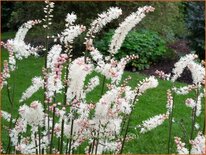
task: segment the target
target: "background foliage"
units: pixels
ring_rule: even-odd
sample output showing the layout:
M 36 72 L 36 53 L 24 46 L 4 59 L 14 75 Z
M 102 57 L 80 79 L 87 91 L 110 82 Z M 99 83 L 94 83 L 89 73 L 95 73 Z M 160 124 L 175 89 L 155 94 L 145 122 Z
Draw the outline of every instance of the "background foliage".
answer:
M 139 7 L 145 5 L 150 5 L 156 8 L 155 11 L 148 16 L 143 21 L 139 23 L 135 30 L 139 32 L 143 30 L 148 30 L 147 36 L 153 36 L 155 32 L 161 39 L 165 46 L 170 47 L 171 44 L 181 44 L 178 40 L 185 40 L 185 42 L 190 42 L 190 44 L 185 46 L 190 46 L 191 50 L 196 51 L 203 60 L 204 58 L 204 23 L 205 25 L 204 16 L 204 2 L 129 2 L 114 2 L 116 1 L 108 2 L 68 2 L 62 1 L 60 2 L 56 2 L 54 10 L 54 18 L 51 33 L 57 34 L 59 31 L 64 28 L 64 20 L 67 13 L 75 12 L 77 15 L 77 23 L 82 24 L 89 28 L 90 22 L 97 17 L 97 14 L 102 12 L 112 6 L 117 6 L 123 9 L 123 15 L 118 19 L 111 23 L 101 31 L 98 38 L 100 43 L 107 42 L 109 41 L 103 39 L 109 39 L 103 34 L 115 28 L 124 20 L 124 18 Z M 31 19 L 40 19 L 44 17 L 43 11 L 37 11 L 43 9 L 44 3 L 42 2 L 2 2 L 2 32 L 11 31 L 16 31 L 19 26 L 23 23 Z M 81 35 L 74 44 L 74 48 L 75 54 L 74 58 L 80 56 L 84 50 L 83 44 L 85 35 Z M 35 42 L 31 42 L 34 44 L 41 44 L 42 40 L 41 31 L 41 27 L 37 27 L 36 32 L 38 31 L 37 36 L 34 29 L 30 33 L 34 32 L 34 35 L 26 39 L 30 39 L 29 42 L 35 39 Z M 144 64 L 142 67 L 135 64 L 138 62 L 133 62 L 133 66 L 137 66 L 137 69 L 142 69 L 147 67 L 151 64 L 150 59 L 146 61 L 148 55 L 143 59 L 141 63 Z M 139 48 L 135 50 L 133 49 L 139 46 L 145 46 L 140 43 L 132 48 L 125 43 L 123 48 L 130 49 L 133 53 L 138 52 Z M 159 53 L 164 53 L 171 56 L 171 48 L 165 50 L 164 52 Z M 136 38 L 137 40 L 142 38 L 137 38 L 136 33 L 133 35 L 133 42 Z M 147 53 L 151 53 L 146 51 L 141 55 L 145 55 Z M 105 50 L 106 46 L 105 47 L 101 47 L 101 49 Z M 155 55 L 155 60 L 159 59 L 162 57 L 157 58 Z M 120 54 L 124 55 L 126 53 L 122 52 Z M 150 32 L 152 34 L 148 34 Z
M 192 49 L 196 51 L 200 58 L 204 59 L 205 52 L 205 11 L 204 13 L 205 7 L 204 2 L 191 2 L 189 3 L 185 3 L 186 9 L 186 20 L 187 26 L 190 31 L 190 33 L 188 37 L 191 41 L 191 45 Z
M 134 31 L 129 32 L 120 50 L 121 51 L 114 56 L 118 59 L 120 59 L 129 55 L 138 55 L 140 59 L 134 60 L 129 64 L 127 65 L 130 67 L 134 67 L 138 69 L 138 70 L 142 70 L 149 67 L 151 64 L 160 60 L 167 50 L 166 43 L 156 32 L 145 30 L 138 31 L 132 30 Z M 109 54 L 107 51 L 111 40 L 114 33 L 114 30 L 112 30 L 107 33 L 105 33 L 103 37 L 97 41 L 95 43 L 96 47 L 105 55 Z
M 54 13 L 54 22 L 56 23 L 54 29 L 59 31 L 64 25 L 64 20 L 67 13 L 73 11 L 77 14 L 78 18 L 78 23 L 81 23 L 88 27 L 91 20 L 95 18 L 97 13 L 104 11 L 111 6 L 117 6 L 122 8 L 124 15 L 118 20 L 121 21 L 128 15 L 133 11 L 137 10 L 139 6 L 147 5 L 151 5 L 156 8 L 155 12 L 152 14 L 140 24 L 138 28 L 148 29 L 156 31 L 165 37 L 168 41 L 173 40 L 175 36 L 181 35 L 185 33 L 186 29 L 183 19 L 182 6 L 181 8 L 182 3 L 178 2 L 169 2 L 165 3 L 159 2 L 126 2 L 128 3 L 122 2 L 82 2 L 56 2 L 55 6 L 56 5 Z M 4 31 L 9 28 L 15 30 L 24 22 L 31 19 L 43 18 L 43 11 L 36 11 L 43 9 L 43 3 L 39 2 L 34 3 L 28 2 L 10 2 L 10 5 L 8 7 L 8 2 L 2 2 L 2 13 L 7 17 L 7 21 L 2 21 L 3 27 L 6 27 L 2 30 Z M 117 26 L 119 22 L 114 22 L 106 28 L 108 29 L 114 26 Z M 6 11 L 11 7 L 12 11 Z

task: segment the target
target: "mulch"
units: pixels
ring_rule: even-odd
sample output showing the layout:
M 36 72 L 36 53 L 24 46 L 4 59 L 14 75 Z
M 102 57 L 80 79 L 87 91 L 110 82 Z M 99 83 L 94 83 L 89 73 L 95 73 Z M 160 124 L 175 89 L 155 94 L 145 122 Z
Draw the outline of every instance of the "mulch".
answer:
M 155 72 L 157 70 L 165 72 L 166 74 L 171 73 L 173 68 L 174 68 L 174 64 L 179 60 L 180 56 L 183 56 L 189 53 L 190 53 L 189 42 L 184 40 L 179 40 L 173 43 L 174 44 L 169 45 L 169 48 L 171 48 L 177 56 L 177 58 L 173 59 L 163 59 L 156 63 L 151 65 L 152 66 L 148 69 L 146 69 L 144 70 L 139 72 L 148 75 L 156 75 Z M 177 81 L 182 82 L 189 84 L 192 84 L 192 77 L 190 71 L 186 68 L 182 74 L 180 78 L 177 79 Z
M 147 75 L 151 75 L 149 76 L 153 75 L 156 76 L 155 71 L 157 70 L 165 72 L 166 74 L 171 73 L 174 66 L 174 64 L 178 61 L 172 60 L 162 60 L 157 63 L 152 65 L 149 69 L 145 69 L 145 70 L 139 72 Z M 192 80 L 191 73 L 188 69 L 185 69 L 181 75 L 181 77 L 177 79 L 177 81 L 189 84 L 192 84 Z

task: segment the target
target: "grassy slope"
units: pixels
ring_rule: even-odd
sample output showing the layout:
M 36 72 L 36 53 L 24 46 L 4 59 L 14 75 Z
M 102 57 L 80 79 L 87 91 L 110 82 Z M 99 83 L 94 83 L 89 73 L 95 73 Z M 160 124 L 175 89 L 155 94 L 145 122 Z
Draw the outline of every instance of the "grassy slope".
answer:
M 170 88 L 172 84 L 170 82 L 159 80 L 159 85 L 156 89 L 149 90 L 142 96 L 136 104 L 132 117 L 133 118 L 129 130 L 131 134 L 136 134 L 136 138 L 126 143 L 125 153 L 139 153 L 143 154 L 154 153 L 167 153 L 168 126 L 168 121 L 164 122 L 164 124 L 156 129 L 149 132 L 145 134 L 140 134 L 133 128 L 144 120 L 156 115 L 159 114 L 165 113 L 166 109 L 165 107 L 166 103 L 166 91 Z M 18 101 L 25 90 L 31 83 L 31 78 L 35 76 L 39 76 L 41 73 L 41 69 L 43 66 L 43 61 L 44 61 L 42 57 L 39 58 L 29 57 L 30 58 L 17 62 L 18 68 L 14 74 L 13 72 L 10 81 L 12 83 L 16 81 L 15 90 L 15 99 L 14 97 L 15 104 L 14 113 L 16 116 L 18 108 L 20 105 Z M 183 119 L 189 136 L 191 121 L 190 117 L 191 113 L 191 109 L 186 107 L 184 104 L 184 102 L 187 96 L 174 96 L 175 102 L 175 110 L 174 114 L 175 118 L 175 122 L 173 130 L 173 135 L 183 137 L 183 134 L 178 122 Z M 143 79 L 146 76 L 136 73 L 124 72 L 124 78 L 129 75 L 133 78 L 129 83 L 130 86 L 134 87 L 138 81 Z M 10 111 L 10 104 L 9 104 L 5 88 L 3 88 L 2 93 L 2 109 L 6 111 Z M 99 99 L 101 90 L 99 85 L 93 92 L 88 95 L 88 100 L 96 102 Z M 24 103 L 30 104 L 32 100 L 38 100 L 42 101 L 43 98 L 42 91 L 40 91 L 33 95 L 31 99 L 28 100 Z M 7 144 L 8 139 L 7 136 L 7 131 L 3 129 L 2 132 L 2 137 L 3 145 Z M 203 112 L 201 116 L 198 120 L 202 130 L 204 118 Z M 2 60 L 7 59 L 8 53 L 4 50 L 2 50 Z M 2 126 L 7 124 L 3 119 Z M 184 84 L 178 83 L 174 83 L 179 86 Z M 175 152 L 175 147 L 173 144 L 173 152 Z M 88 77 L 95 76 L 93 74 Z M 15 85 L 11 85 L 12 89 Z M 189 95 L 193 96 L 194 94 Z

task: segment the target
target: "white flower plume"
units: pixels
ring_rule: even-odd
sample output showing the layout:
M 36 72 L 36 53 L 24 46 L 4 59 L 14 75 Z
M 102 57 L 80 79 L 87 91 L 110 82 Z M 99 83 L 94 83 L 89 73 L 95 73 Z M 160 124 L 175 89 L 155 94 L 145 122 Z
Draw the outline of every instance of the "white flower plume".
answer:
M 150 6 L 143 6 L 145 7 L 138 8 L 137 12 L 134 12 L 125 19 L 115 31 L 115 34 L 113 35 L 111 43 L 109 48 L 109 52 L 112 54 L 113 54 L 117 53 L 121 46 L 126 36 L 131 29 L 137 25 L 146 15 L 144 14 L 155 10 L 154 9 L 154 8 Z
M 122 13 L 122 10 L 117 7 L 112 7 L 108 9 L 107 12 L 103 12 L 103 13 L 98 15 L 99 17 L 91 23 L 91 27 L 88 32 L 87 35 L 88 36 L 99 32 L 105 25 L 113 20 L 118 18 Z
M 41 88 L 43 88 L 43 84 L 44 82 L 42 78 L 40 77 L 34 77 L 32 80 L 32 85 L 28 88 L 27 89 L 23 94 L 20 100 L 20 102 L 22 102 L 29 98 L 36 92 Z

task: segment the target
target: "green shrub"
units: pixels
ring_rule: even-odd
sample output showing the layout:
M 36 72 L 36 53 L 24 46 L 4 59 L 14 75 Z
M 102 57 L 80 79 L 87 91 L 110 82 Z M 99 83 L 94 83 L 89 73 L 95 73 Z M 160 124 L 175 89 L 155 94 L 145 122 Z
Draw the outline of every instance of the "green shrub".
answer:
M 127 56 L 125 55 L 130 55 L 134 54 L 139 55 L 139 59 L 131 61 L 128 65 L 130 66 L 128 67 L 134 67 L 138 69 L 138 70 L 142 70 L 146 68 L 149 68 L 152 63 L 156 62 L 160 59 L 161 59 L 164 54 L 167 50 L 166 43 L 157 33 L 150 31 L 146 30 L 143 30 L 139 31 L 131 31 L 127 36 L 119 52 L 114 56 L 118 59 L 122 59 L 120 58 Z M 105 55 L 106 55 L 110 54 L 107 52 L 113 33 L 114 35 L 114 30 L 111 30 L 103 36 L 103 38 L 96 41 L 95 42 L 96 47 Z

